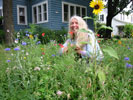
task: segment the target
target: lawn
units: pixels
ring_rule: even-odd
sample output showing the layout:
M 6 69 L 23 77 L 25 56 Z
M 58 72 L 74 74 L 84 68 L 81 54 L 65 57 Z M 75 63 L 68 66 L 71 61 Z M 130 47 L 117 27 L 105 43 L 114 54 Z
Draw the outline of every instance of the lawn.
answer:
M 75 53 L 71 49 L 67 54 L 61 55 L 58 54 L 60 48 L 59 44 L 55 41 L 51 41 L 51 42 L 45 45 L 40 44 L 36 44 L 36 41 L 29 39 L 25 39 L 24 42 L 15 44 L 11 47 L 7 47 L 0 45 L 0 100 L 131 100 L 132 96 L 131 89 L 131 79 L 133 63 L 133 39 L 129 39 L 119 40 L 113 39 L 115 40 L 100 41 L 100 46 L 103 51 L 104 55 L 103 61 L 99 62 L 95 60 L 89 63 L 85 63 L 86 59 L 80 60 L 75 60 Z M 105 53 L 105 49 L 108 47 L 113 49 Z

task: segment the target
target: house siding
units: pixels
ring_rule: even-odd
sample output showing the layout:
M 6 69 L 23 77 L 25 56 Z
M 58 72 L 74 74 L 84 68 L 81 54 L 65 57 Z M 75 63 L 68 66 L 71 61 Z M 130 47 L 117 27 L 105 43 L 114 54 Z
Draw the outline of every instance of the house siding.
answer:
M 68 23 L 62 22 L 62 2 L 73 3 L 74 4 L 81 5 L 87 7 L 87 12 L 87 16 L 92 16 L 92 10 L 89 6 L 89 2 L 91 1 L 88 0 L 48 0 L 50 1 L 49 6 L 52 7 L 48 10 L 51 10 L 49 12 L 50 24 L 51 22 L 50 26 L 51 24 L 51 29 L 60 29 L 64 27 L 64 28 L 68 28 Z M 93 30 L 94 30 L 93 23 L 93 21 L 91 20 L 87 20 L 88 27 Z M 90 12 L 89 14 L 88 12 L 89 10 Z
M 62 28 L 66 28 L 67 30 L 68 26 L 68 23 L 62 22 L 62 2 L 72 3 L 74 4 L 81 5 L 87 7 L 87 16 L 92 16 L 92 10 L 89 6 L 89 4 L 90 0 L 13 0 L 13 14 L 14 26 L 15 30 L 19 31 L 21 29 L 29 28 L 29 26 L 27 25 L 18 25 L 17 22 L 17 5 L 22 5 L 27 7 L 27 21 L 28 25 L 30 23 L 32 23 L 32 6 L 39 3 L 46 1 L 48 2 L 48 22 L 42 23 L 37 25 L 40 25 L 44 27 L 45 28 L 47 28 L 55 30 L 60 30 Z M 88 23 L 89 28 L 93 30 L 94 26 L 93 28 L 93 21 L 91 20 L 87 20 L 87 25 Z
M 16 31 L 20 31 L 18 30 L 28 28 L 28 25 L 18 25 L 17 18 L 18 17 L 17 14 L 17 5 L 19 5 L 26 6 L 28 9 L 27 4 L 28 3 L 27 0 L 12 0 L 13 2 L 13 16 L 14 28 Z M 29 23 L 29 21 L 27 19 L 27 23 Z M 28 19 L 28 17 L 26 18 Z M 28 14 L 28 11 L 27 12 Z

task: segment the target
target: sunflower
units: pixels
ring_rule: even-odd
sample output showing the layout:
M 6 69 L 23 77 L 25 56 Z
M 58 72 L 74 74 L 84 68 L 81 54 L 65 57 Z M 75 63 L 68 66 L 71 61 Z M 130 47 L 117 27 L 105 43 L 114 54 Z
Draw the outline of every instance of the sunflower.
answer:
M 101 0 L 92 0 L 90 3 L 90 7 L 93 8 L 94 8 L 93 13 L 97 15 L 97 14 L 101 12 L 104 7 L 103 1 Z

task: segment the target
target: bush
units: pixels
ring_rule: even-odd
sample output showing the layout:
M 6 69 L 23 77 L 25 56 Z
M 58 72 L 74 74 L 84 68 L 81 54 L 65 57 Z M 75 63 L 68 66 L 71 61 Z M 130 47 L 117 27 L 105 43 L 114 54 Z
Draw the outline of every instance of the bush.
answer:
M 126 24 L 124 27 L 124 37 L 126 37 L 130 38 L 132 33 L 133 33 L 133 24 Z
M 46 44 L 47 43 L 51 41 L 52 40 L 58 41 L 56 42 L 59 43 L 63 43 L 66 37 L 67 33 L 67 31 L 63 28 L 60 30 L 51 30 L 47 28 L 44 28 L 41 26 L 33 24 L 30 24 L 30 28 L 28 29 L 22 30 L 21 33 L 22 34 L 25 36 L 27 34 L 35 36 L 37 35 L 39 39 L 41 42 Z M 42 37 L 42 33 L 45 33 L 44 37 L 43 35 Z
M 122 38 L 118 35 L 116 35 L 112 38 L 120 39 Z
M 112 28 L 110 27 L 105 26 L 107 25 L 103 25 L 98 29 L 98 33 L 100 36 L 98 37 L 102 38 L 106 35 L 106 31 L 107 29 L 112 31 Z

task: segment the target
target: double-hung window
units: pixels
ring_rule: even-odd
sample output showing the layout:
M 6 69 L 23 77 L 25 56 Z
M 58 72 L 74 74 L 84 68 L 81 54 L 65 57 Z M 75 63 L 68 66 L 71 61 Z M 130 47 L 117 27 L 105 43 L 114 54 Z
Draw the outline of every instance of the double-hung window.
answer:
M 27 25 L 27 7 L 26 6 L 18 5 L 17 6 L 17 23 L 20 25 Z
M 82 16 L 80 17 L 85 17 L 87 14 L 87 8 L 84 6 L 74 4 L 65 2 L 62 2 L 62 21 L 64 22 L 68 22 L 71 16 L 72 17 L 73 15 Z
M 39 23 L 43 23 L 48 21 L 48 14 L 47 1 L 45 2 L 43 2 L 32 6 L 32 13 L 33 23 L 37 23 L 38 24 Z

